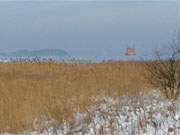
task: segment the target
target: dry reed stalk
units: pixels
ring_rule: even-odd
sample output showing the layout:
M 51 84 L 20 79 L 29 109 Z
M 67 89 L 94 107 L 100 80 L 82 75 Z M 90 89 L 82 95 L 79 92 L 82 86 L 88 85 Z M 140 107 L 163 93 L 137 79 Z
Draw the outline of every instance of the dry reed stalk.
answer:
M 51 63 L 1 63 L 0 66 L 0 132 L 8 131 L 9 132 L 18 132 L 26 130 L 36 128 L 33 125 L 34 120 L 43 118 L 44 121 L 52 119 L 56 120 L 58 123 L 62 123 L 65 120 L 70 120 L 75 112 L 80 111 L 85 111 L 87 107 L 93 104 L 98 101 L 101 97 L 106 96 L 115 96 L 125 94 L 132 94 L 136 92 L 136 90 L 145 90 L 150 86 L 145 82 L 144 75 L 145 70 L 143 67 L 143 62 L 105 62 L 107 63 L 91 64 L 71 64 L 59 63 L 60 64 Z

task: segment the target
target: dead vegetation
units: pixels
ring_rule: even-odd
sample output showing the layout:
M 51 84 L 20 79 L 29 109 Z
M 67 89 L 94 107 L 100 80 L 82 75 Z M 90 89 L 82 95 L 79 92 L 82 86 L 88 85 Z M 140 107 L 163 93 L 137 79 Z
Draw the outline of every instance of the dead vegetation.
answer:
M 156 55 L 157 57 L 155 61 L 145 63 L 145 67 L 148 72 L 147 73 L 147 78 L 151 84 L 160 89 L 162 93 L 166 96 L 166 98 L 175 100 L 179 97 L 180 91 L 180 70 L 179 55 L 179 51 L 174 51 L 169 57 L 169 58 L 164 59 L 158 54 Z
M 101 97 L 106 96 L 115 96 L 125 94 L 130 94 L 135 92 L 139 90 L 146 90 L 150 86 L 145 82 L 144 75 L 145 71 L 142 62 L 109 62 L 97 64 L 76 64 L 54 63 L 51 62 L 47 63 L 1 63 L 0 66 L 0 113 L 0 132 L 18 132 L 30 129 L 35 129 L 34 125 L 39 122 L 54 119 L 58 125 L 59 124 L 66 120 L 70 120 L 72 117 L 74 112 L 78 112 L 85 111 L 88 106 L 93 104 L 98 101 Z

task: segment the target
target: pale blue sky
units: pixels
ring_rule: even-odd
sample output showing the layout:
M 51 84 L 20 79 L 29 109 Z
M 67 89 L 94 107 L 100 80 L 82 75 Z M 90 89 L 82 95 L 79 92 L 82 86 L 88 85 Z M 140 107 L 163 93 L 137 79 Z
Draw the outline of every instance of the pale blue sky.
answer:
M 37 49 L 52 48 L 65 49 L 71 56 L 86 58 L 119 58 L 124 52 L 126 47 L 131 47 L 135 46 L 138 50 L 138 58 L 154 50 L 162 48 L 166 48 L 178 26 L 178 6 L 176 1 L 166 2 L 150 2 L 119 2 L 122 0 L 116 1 L 106 1 L 101 0 L 95 1 L 85 2 L 73 0 L 74 1 L 63 2 L 60 0 L 46 2 L 42 0 L 34 1 L 36 0 L 12 0 L 9 2 L 2 2 L 5 0 L 0 0 L 0 50 L 4 50 L 9 51 L 21 49 Z

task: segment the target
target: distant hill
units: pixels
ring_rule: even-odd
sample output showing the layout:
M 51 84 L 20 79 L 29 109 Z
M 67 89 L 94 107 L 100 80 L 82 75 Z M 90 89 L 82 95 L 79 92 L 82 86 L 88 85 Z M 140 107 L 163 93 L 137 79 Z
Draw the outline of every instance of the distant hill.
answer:
M 60 49 L 43 49 L 41 50 L 32 50 L 34 51 L 26 50 L 22 50 L 11 52 L 0 52 L 0 57 L 66 57 L 70 55 L 65 51 Z

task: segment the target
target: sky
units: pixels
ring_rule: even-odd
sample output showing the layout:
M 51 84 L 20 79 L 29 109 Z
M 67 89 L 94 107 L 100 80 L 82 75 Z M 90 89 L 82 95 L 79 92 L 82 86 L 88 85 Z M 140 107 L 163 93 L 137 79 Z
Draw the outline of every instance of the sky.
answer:
M 10 51 L 26 49 L 32 50 L 41 49 L 65 49 L 71 56 L 86 59 L 118 59 L 124 56 L 125 51 L 127 47 L 135 47 L 138 53 L 137 57 L 142 57 L 151 55 L 152 51 L 161 49 L 163 50 L 167 48 L 175 34 L 175 32 L 178 28 L 178 6 L 177 1 L 171 0 L 165 2 L 165 0 L 157 0 L 159 1 L 151 0 L 145 1 L 130 0 L 129 2 L 122 0 L 116 0 L 112 1 L 108 0 L 96 0 L 92 1 L 88 0 L 83 1 L 79 0 L 71 0 L 66 1 L 60 0 L 17 0 L 0 0 L 0 51 Z

